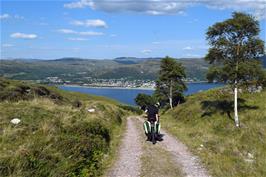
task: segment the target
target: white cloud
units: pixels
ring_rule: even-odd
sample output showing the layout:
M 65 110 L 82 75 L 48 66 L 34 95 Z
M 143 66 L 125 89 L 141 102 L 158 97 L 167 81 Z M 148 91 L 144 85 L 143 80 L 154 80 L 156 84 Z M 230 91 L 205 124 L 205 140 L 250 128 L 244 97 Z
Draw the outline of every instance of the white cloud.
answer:
M 184 46 L 183 50 L 192 50 L 193 48 L 189 46 L 185 47 Z
M 148 49 L 145 49 L 141 51 L 141 53 L 148 54 L 152 52 L 152 51 Z
M 218 1 L 212 0 L 192 0 L 194 1 L 184 0 L 180 1 L 174 0 L 170 1 L 160 0 L 140 0 L 136 1 L 114 0 L 80 0 L 78 1 L 65 4 L 64 3 L 64 7 L 69 8 L 83 8 L 88 7 L 95 10 L 99 10 L 107 12 L 137 12 L 144 13 L 152 15 L 175 14 L 184 14 L 187 7 L 198 5 L 202 5 L 206 6 L 210 8 L 214 8 L 223 10 L 224 9 L 238 10 L 251 11 L 259 18 L 266 19 L 266 5 L 265 0 L 216 0 Z
M 261 6 L 261 8 L 256 9 L 254 13 L 254 16 L 259 20 L 266 20 L 266 5 L 265 6 Z M 266 4 L 266 2 L 264 3 Z
M 104 33 L 100 32 L 88 31 L 80 32 L 69 29 L 61 29 L 57 30 L 57 31 L 64 34 L 73 34 L 87 36 L 97 36 L 104 35 Z
M 26 19 L 22 16 L 18 15 L 17 14 L 12 16 L 12 15 L 6 13 L 1 15 L 0 16 L 0 20 L 5 19 L 9 19 L 10 18 L 11 19 L 12 18 L 20 20 Z
M 12 44 L 2 44 L 2 47 L 6 48 L 13 47 L 15 46 Z
M 15 20 L 16 19 L 20 19 L 21 20 L 26 19 L 22 16 L 18 15 L 14 15 Z
M 87 31 L 85 32 L 79 32 L 76 34 L 87 36 L 100 36 L 104 34 L 101 32 Z
M 0 20 L 5 19 L 7 19 L 11 17 L 9 14 L 3 14 L 1 15 L 0 16 Z
M 83 38 L 68 38 L 68 40 L 75 41 L 87 41 L 89 39 Z
M 210 8 L 221 9 L 219 10 L 230 9 L 240 11 L 248 11 L 252 13 L 253 13 L 253 15 L 259 19 L 266 19 L 266 4 L 265 0 L 233 0 L 229 1 L 227 0 L 223 0 L 217 1 L 207 0 L 205 4 Z
M 83 8 L 87 6 L 92 7 L 94 3 L 93 1 L 87 0 L 80 0 L 80 1 L 69 3 L 63 5 L 65 6 L 63 7 L 72 9 L 75 8 Z
M 74 2 L 65 4 L 64 3 L 64 7 L 69 8 L 81 8 L 90 7 L 91 9 L 100 10 L 108 12 L 121 12 L 125 11 L 138 12 L 145 13 L 153 15 L 158 15 L 167 14 L 171 13 L 182 12 L 185 7 L 183 3 L 177 2 L 164 2 L 164 0 L 142 0 L 134 1 L 114 0 L 116 1 L 108 0 L 82 0 Z
M 77 26 L 95 27 L 104 28 L 107 28 L 108 27 L 105 21 L 98 19 L 87 19 L 89 20 L 79 21 L 81 20 L 76 20 L 70 23 Z
M 20 39 L 18 38 L 23 39 L 36 39 L 38 36 L 35 34 L 29 34 L 21 33 L 17 32 L 19 33 L 14 33 L 10 35 L 11 38 L 15 38 Z
M 77 32 L 70 29 L 59 29 L 58 32 L 66 34 L 76 34 Z

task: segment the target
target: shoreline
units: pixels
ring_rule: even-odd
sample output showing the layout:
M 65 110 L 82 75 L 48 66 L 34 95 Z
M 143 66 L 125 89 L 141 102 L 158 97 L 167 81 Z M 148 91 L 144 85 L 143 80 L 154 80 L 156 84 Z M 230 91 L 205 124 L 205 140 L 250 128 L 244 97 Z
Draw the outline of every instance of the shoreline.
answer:
M 139 90 L 155 90 L 155 88 L 139 87 L 131 88 L 133 87 L 117 87 L 113 86 L 115 87 L 111 86 L 87 86 L 77 85 L 69 84 L 71 85 L 65 84 L 67 85 L 56 85 L 57 87 L 61 86 L 74 87 L 89 88 L 105 89 L 124 89 Z
M 57 87 L 63 86 L 70 87 L 74 87 L 89 88 L 104 89 L 124 89 L 139 90 L 153 90 L 154 92 L 155 88 L 147 87 L 126 87 L 110 86 L 86 86 L 82 85 L 70 84 L 61 84 L 59 85 L 54 85 Z M 207 81 L 203 81 L 199 82 L 188 82 L 185 84 L 199 84 L 208 83 Z M 209 83 L 211 84 L 219 84 L 217 83 Z

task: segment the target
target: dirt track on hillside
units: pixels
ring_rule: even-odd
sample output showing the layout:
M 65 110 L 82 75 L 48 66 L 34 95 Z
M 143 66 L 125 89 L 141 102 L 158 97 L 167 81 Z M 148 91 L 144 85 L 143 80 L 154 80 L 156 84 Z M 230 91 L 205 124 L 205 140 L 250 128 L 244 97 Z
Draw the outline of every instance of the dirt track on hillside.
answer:
M 182 176 L 193 177 L 209 177 L 209 176 L 206 170 L 201 164 L 198 158 L 190 153 L 188 149 L 185 145 L 175 138 L 162 130 L 161 132 L 164 136 L 163 141 L 153 145 L 149 142 L 146 142 L 145 137 L 141 134 L 144 132 L 140 131 L 141 129 L 143 120 L 139 117 L 129 117 L 127 120 L 127 128 L 123 138 L 122 143 L 119 150 L 118 159 L 113 167 L 108 171 L 106 176 L 111 177 L 131 177 L 148 176 L 143 169 L 151 166 L 154 168 L 158 168 L 158 172 L 157 176 L 180 176 L 180 172 L 175 174 L 168 171 L 174 169 L 172 170 L 179 171 L 173 168 L 173 164 L 177 166 L 182 172 Z M 156 166 L 157 165 L 152 166 L 152 162 L 143 162 L 144 157 L 143 156 L 148 153 L 147 151 L 147 147 L 151 146 L 149 150 L 168 153 L 170 154 L 170 159 L 165 163 L 169 162 L 169 167 L 160 165 Z M 155 153 L 151 153 L 150 156 L 158 156 L 163 154 Z M 168 173 L 159 173 L 163 171 L 170 172 Z M 162 156 L 161 159 L 166 157 L 167 156 Z M 171 160 L 175 163 L 170 163 Z M 156 169 L 151 170 L 156 172 Z M 146 148 L 143 148 L 145 144 Z M 153 148 L 156 147 L 156 149 Z
M 136 127 L 132 117 L 127 118 L 127 128 L 124 136 L 122 142 L 119 152 L 119 156 L 117 161 L 114 166 L 107 175 L 109 177 L 136 177 L 140 176 L 141 164 L 140 158 L 141 158 L 142 149 L 140 139 L 140 132 L 136 131 Z

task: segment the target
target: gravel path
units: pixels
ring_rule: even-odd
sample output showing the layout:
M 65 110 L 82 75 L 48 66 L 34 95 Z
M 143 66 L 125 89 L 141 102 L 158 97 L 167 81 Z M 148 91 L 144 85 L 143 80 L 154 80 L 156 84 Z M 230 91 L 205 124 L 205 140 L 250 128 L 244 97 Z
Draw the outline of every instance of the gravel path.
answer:
M 123 138 L 121 146 L 119 152 L 119 156 L 117 161 L 114 166 L 110 171 L 107 176 L 110 177 L 139 177 L 141 173 L 141 159 L 143 151 L 142 145 L 143 137 L 139 134 L 141 133 L 136 124 L 137 123 L 143 124 L 143 119 L 139 117 L 129 117 L 127 121 L 127 129 Z M 165 151 L 169 152 L 172 156 L 173 160 L 176 162 L 177 166 L 181 167 L 182 173 L 187 177 L 210 177 L 207 172 L 200 163 L 199 158 L 191 154 L 186 146 L 175 138 L 167 133 L 161 129 L 161 133 L 165 135 L 162 142 L 158 142 L 154 145 L 150 144 L 152 146 L 156 146 L 163 149 Z
M 110 177 L 138 177 L 140 176 L 141 166 L 141 162 L 140 160 L 142 152 L 141 143 L 140 132 L 136 130 L 136 127 L 133 120 L 132 121 L 132 117 L 129 117 L 127 121 L 127 129 L 122 141 L 122 143 L 119 152 L 119 157 L 117 161 L 114 166 L 108 174 L 107 176 Z
M 186 177 L 210 177 L 207 172 L 200 163 L 199 158 L 191 154 L 186 146 L 175 138 L 163 130 L 161 130 L 161 133 L 164 134 L 163 141 L 156 144 L 156 146 L 160 146 L 165 150 L 171 153 L 173 157 L 177 164 L 181 166 L 182 170 Z M 139 116 L 138 119 L 142 124 L 143 120 Z
M 209 177 L 209 176 L 207 172 L 200 163 L 199 159 L 195 156 L 190 153 L 186 146 L 175 138 L 168 134 L 162 130 L 161 133 L 164 134 L 164 140 L 161 142 L 160 143 L 165 149 L 172 153 L 173 156 L 177 163 L 180 164 L 183 171 L 186 175 L 188 177 Z

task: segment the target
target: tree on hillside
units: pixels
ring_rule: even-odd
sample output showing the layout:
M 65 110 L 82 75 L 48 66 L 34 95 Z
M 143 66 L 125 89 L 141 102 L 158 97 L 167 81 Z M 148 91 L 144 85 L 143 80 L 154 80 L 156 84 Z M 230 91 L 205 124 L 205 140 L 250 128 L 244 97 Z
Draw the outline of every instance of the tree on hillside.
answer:
M 205 58 L 212 66 L 209 70 L 207 77 L 210 81 L 214 79 L 228 83 L 234 88 L 234 113 L 235 125 L 239 128 L 239 122 L 237 106 L 238 91 L 238 87 L 243 84 L 248 85 L 255 82 L 259 80 L 263 74 L 261 64 L 258 59 L 264 52 L 264 43 L 259 37 L 259 22 L 255 18 L 250 15 L 243 13 L 238 12 L 234 12 L 231 18 L 226 20 L 222 22 L 219 22 L 208 28 L 206 35 L 210 46 L 208 53 Z
M 158 81 L 157 79 L 156 84 L 155 96 L 161 101 L 168 100 L 170 106 L 172 110 L 173 106 L 173 102 L 182 98 L 183 94 L 181 93 L 186 90 L 186 86 L 183 80 L 185 77 L 186 79 L 185 68 L 181 65 L 183 64 L 179 63 L 174 59 L 167 56 L 161 60 L 161 62 Z
M 135 99 L 136 104 L 142 109 L 146 109 L 144 108 L 149 105 L 154 105 L 156 102 L 155 98 L 153 96 L 141 93 L 137 95 Z

